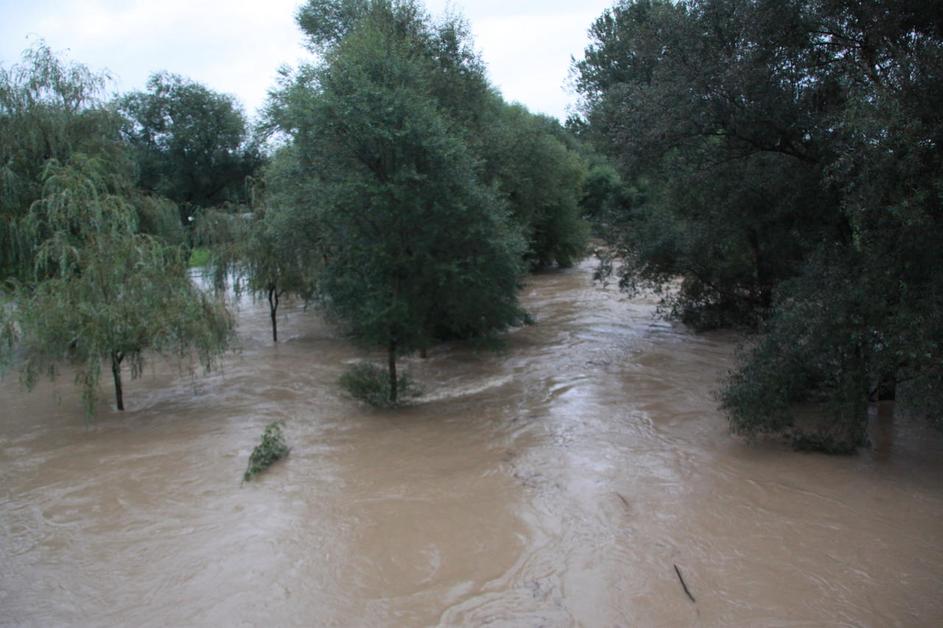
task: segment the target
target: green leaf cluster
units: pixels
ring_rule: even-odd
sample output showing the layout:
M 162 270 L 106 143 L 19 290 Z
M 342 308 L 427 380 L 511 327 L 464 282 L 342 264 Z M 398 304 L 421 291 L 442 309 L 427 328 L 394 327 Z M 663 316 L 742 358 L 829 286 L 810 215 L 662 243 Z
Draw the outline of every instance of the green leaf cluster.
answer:
M 282 422 L 274 422 L 267 425 L 262 435 L 260 444 L 255 447 L 250 455 L 248 465 L 243 477 L 244 483 L 249 481 L 281 459 L 288 455 L 289 451 L 282 429 Z
M 396 356 L 424 348 L 441 338 L 489 336 L 526 319 L 516 299 L 526 243 L 498 185 L 488 180 L 472 139 L 494 101 L 480 62 L 467 41 L 467 29 L 454 18 L 436 24 L 415 2 L 382 0 L 358 2 L 312 0 L 302 10 L 298 18 L 323 62 L 286 75 L 282 89 L 273 96 L 269 112 L 270 123 L 289 139 L 285 165 L 294 175 L 271 186 L 284 202 L 277 213 L 311 226 L 305 239 L 321 253 L 318 288 L 322 305 L 358 342 L 387 349 L 390 378 L 388 401 L 397 402 Z

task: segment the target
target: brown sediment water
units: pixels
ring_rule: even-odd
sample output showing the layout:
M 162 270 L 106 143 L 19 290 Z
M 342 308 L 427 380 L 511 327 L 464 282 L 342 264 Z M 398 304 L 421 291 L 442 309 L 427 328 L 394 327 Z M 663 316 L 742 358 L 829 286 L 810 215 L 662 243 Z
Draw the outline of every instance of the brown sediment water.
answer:
M 654 302 L 592 286 L 589 262 L 580 268 L 530 277 L 521 296 L 538 324 L 510 333 L 505 351 L 487 354 L 452 345 L 404 362 L 426 389 L 424 401 L 396 412 L 373 411 L 344 398 L 335 383 L 346 363 L 364 357 L 310 311 L 286 307 L 279 328 L 285 342 L 271 346 L 266 305 L 245 305 L 239 315 L 242 351 L 226 358 L 223 372 L 194 378 L 155 362 L 142 379 L 126 383 L 126 414 L 110 411 L 104 386 L 100 414 L 87 427 L 69 378 L 24 393 L 12 375 L 0 383 L 0 625 L 267 626 L 407 626 L 436 625 L 571 626 L 943 626 L 943 437 L 916 420 L 894 419 L 884 407 L 872 419 L 873 448 L 849 458 L 796 453 L 775 444 L 748 445 L 730 437 L 712 394 L 733 362 L 736 336 L 695 334 L 653 318 Z M 249 454 L 267 423 L 283 419 L 292 454 L 250 484 L 239 484 Z M 678 567 L 696 602 L 686 597 L 674 567 Z

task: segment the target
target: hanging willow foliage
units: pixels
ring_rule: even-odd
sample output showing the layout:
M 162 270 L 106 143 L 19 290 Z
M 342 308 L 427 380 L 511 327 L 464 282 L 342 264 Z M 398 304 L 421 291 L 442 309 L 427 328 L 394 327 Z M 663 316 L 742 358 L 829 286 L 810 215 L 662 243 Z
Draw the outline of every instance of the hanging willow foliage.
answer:
M 45 171 L 42 198 L 33 204 L 24 225 L 38 242 L 33 281 L 15 284 L 12 307 L 8 307 L 2 327 L 6 350 L 16 347 L 22 352 L 21 373 L 25 384 L 30 388 L 43 373 L 54 378 L 62 364 L 72 367 L 87 413 L 93 414 L 103 362 L 111 364 L 118 410 L 123 409 L 121 370 L 126 363 L 133 379 L 141 374 L 146 356 L 151 352 L 183 360 L 194 356 L 209 370 L 232 337 L 233 321 L 222 305 L 198 290 L 189 278 L 184 250 L 137 231 L 137 213 L 128 196 L 119 193 L 111 174 L 100 161 L 76 154 L 68 165 L 50 162 Z
M 42 42 L 25 53 L 21 64 L 0 68 L 0 368 L 19 364 L 23 381 L 30 388 L 43 373 L 54 378 L 62 366 L 69 366 L 82 390 L 84 406 L 90 415 L 94 410 L 103 363 L 112 367 L 118 409 L 123 409 L 122 368 L 128 367 L 133 378 L 141 374 L 145 356 L 157 353 L 211 367 L 231 338 L 233 322 L 223 307 L 200 292 L 190 281 L 181 244 L 185 236 L 176 218 L 176 206 L 165 199 L 144 195 L 130 185 L 135 171 L 119 133 L 121 118 L 101 100 L 107 76 L 93 73 L 83 65 L 61 61 Z
M 0 66 L 0 282 L 12 276 L 22 278 L 32 270 L 35 241 L 30 233 L 24 232 L 22 223 L 33 203 L 41 196 L 45 179 L 44 170 L 50 161 L 67 162 L 73 154 L 83 153 L 108 162 L 110 170 L 120 177 L 131 178 L 132 164 L 120 142 L 120 117 L 101 102 L 107 76 L 90 71 L 86 66 L 62 61 L 42 42 L 25 52 L 21 63 L 10 66 Z

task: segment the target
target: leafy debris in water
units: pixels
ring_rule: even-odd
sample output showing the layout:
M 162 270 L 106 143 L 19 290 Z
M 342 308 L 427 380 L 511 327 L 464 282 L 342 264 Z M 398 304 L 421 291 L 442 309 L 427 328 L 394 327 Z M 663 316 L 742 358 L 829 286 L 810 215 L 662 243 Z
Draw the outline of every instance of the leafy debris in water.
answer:
M 249 458 L 249 464 L 244 474 L 243 481 L 249 481 L 255 476 L 269 467 L 277 461 L 286 456 L 289 452 L 281 427 L 282 422 L 274 422 L 265 427 L 260 444 L 254 448 Z

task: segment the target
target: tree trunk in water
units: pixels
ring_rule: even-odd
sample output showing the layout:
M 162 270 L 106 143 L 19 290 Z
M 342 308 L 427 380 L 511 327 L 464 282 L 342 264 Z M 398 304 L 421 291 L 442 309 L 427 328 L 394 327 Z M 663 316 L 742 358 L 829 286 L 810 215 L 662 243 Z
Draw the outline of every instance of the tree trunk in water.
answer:
M 398 387 L 396 365 L 396 341 L 391 341 L 388 352 L 388 359 L 389 381 L 390 386 L 389 397 L 391 403 L 396 404 L 398 400 Z
M 885 374 L 880 376 L 874 386 L 869 393 L 869 402 L 890 401 L 896 401 L 896 395 L 897 383 L 895 374 Z
M 112 352 L 111 358 L 112 360 L 112 369 L 115 388 L 116 402 L 117 410 L 124 412 L 122 383 L 121 378 L 121 363 L 123 359 L 123 354 L 120 352 Z
M 279 296 L 275 287 L 270 286 L 268 292 L 268 299 L 270 307 L 270 312 L 272 327 L 273 342 L 278 343 L 277 328 L 277 322 L 276 315 L 279 303 Z
M 772 305 L 772 292 L 771 283 L 768 276 L 768 270 L 761 250 L 758 232 L 754 229 L 750 229 L 748 237 L 754 262 L 755 277 L 759 291 L 759 298 L 761 306 L 768 311 Z
M 867 428 L 868 422 L 867 408 L 868 404 L 869 383 L 867 377 L 867 369 L 865 364 L 863 348 L 859 342 L 856 346 L 852 365 L 855 387 L 858 392 L 853 399 L 849 436 L 850 452 L 860 447 L 868 444 Z

